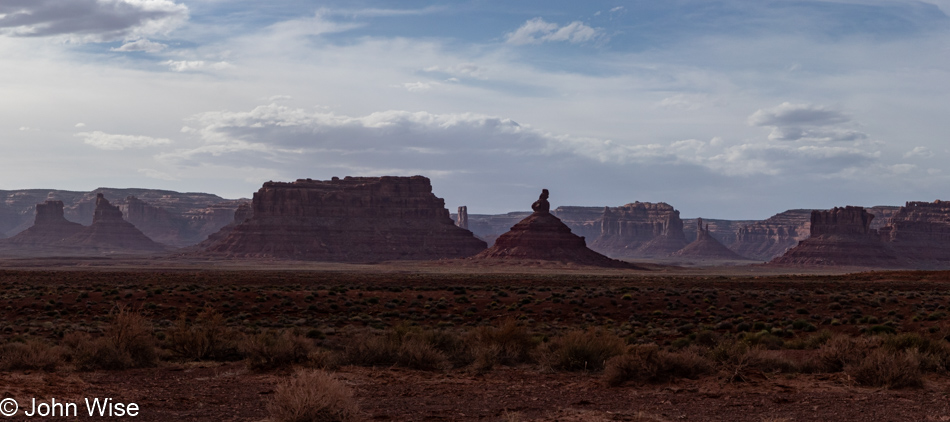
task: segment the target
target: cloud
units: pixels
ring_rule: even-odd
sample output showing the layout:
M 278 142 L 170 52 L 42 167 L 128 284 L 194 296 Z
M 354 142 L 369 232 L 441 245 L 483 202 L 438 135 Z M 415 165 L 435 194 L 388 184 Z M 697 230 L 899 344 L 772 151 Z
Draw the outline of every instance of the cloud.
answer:
M 110 134 L 98 131 L 92 132 L 84 132 L 76 133 L 75 136 L 83 138 L 85 144 L 104 150 L 121 150 L 133 148 L 141 148 L 169 144 L 173 143 L 170 139 L 131 135 Z
M 592 41 L 603 36 L 604 32 L 602 29 L 590 27 L 579 21 L 575 21 L 565 26 L 559 26 L 558 24 L 546 22 L 540 17 L 529 20 L 515 31 L 507 34 L 505 39 L 508 43 L 517 45 L 534 44 L 540 44 L 546 42 L 568 42 L 576 44 Z
M 928 147 L 918 146 L 904 154 L 904 158 L 918 157 L 923 158 L 931 158 L 935 155 Z
M 206 62 L 202 60 L 192 61 L 180 61 L 168 60 L 160 63 L 167 66 L 172 70 L 176 72 L 199 71 L 208 69 L 219 70 L 227 69 L 234 66 L 229 63 L 224 61 L 218 62 Z
M 748 125 L 772 128 L 768 138 L 774 141 L 798 141 L 821 142 L 852 141 L 863 140 L 869 138 L 866 133 L 849 128 L 853 125 L 852 119 L 844 113 L 820 105 L 802 104 L 794 104 L 785 102 L 778 106 L 770 109 L 760 109 L 748 117 Z
M 400 85 L 410 92 L 423 92 L 427 91 L 440 84 L 436 82 L 411 82 L 409 83 L 404 83 Z
M 72 42 L 103 42 L 134 39 L 157 34 L 166 34 L 182 25 L 188 18 L 188 8 L 184 5 L 167 0 L 6 0 L 0 3 L 0 35 L 20 37 L 37 37 L 60 36 Z
M 267 169 L 310 171 L 321 168 L 355 169 L 368 174 L 385 174 L 384 170 L 404 174 L 410 170 L 426 174 L 433 172 L 479 174 L 489 173 L 548 174 L 552 162 L 585 167 L 587 172 L 594 168 L 621 170 L 632 165 L 702 168 L 711 173 L 729 177 L 800 175 L 805 174 L 830 177 L 846 175 L 878 163 L 880 152 L 854 147 L 749 143 L 730 144 L 719 138 L 706 141 L 691 139 L 662 144 L 632 145 L 614 140 L 549 133 L 501 117 L 476 114 L 439 114 L 391 110 L 355 117 L 286 107 L 271 103 L 243 112 L 210 112 L 196 115 L 191 120 L 200 145 L 161 154 L 160 160 L 170 165 L 195 166 L 210 163 L 240 167 L 256 166 Z
M 126 52 L 141 52 L 154 53 L 159 52 L 167 48 L 166 44 L 159 43 L 144 39 L 126 43 L 117 48 L 112 48 L 111 51 Z

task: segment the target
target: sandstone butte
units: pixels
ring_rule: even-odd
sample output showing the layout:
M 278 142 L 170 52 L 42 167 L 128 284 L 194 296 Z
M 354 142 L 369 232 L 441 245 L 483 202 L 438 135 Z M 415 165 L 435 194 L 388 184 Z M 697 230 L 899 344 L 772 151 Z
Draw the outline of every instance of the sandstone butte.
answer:
M 666 257 L 688 245 L 683 229 L 683 224 L 678 211 L 666 203 L 646 203 L 636 202 L 613 208 L 605 207 L 603 211 L 600 236 L 592 242 L 591 248 L 606 255 L 621 258 L 641 258 Z
M 590 249 L 586 245 L 585 239 L 572 233 L 570 228 L 558 218 L 550 213 L 550 205 L 548 201 L 548 192 L 545 188 L 538 201 L 532 204 L 533 213 L 511 227 L 509 231 L 499 236 L 492 247 L 474 256 L 475 260 L 542 260 L 593 266 L 620 268 L 639 268 L 631 264 L 609 258 Z
M 55 245 L 70 237 L 80 233 L 85 227 L 81 224 L 68 221 L 64 216 L 64 202 L 56 200 L 48 200 L 43 203 L 37 204 L 36 207 L 34 224 L 30 227 L 11 238 L 6 239 L 5 243 L 29 248 L 35 247 Z
M 711 235 L 708 225 L 704 227 L 702 218 L 697 218 L 697 239 L 678 251 L 672 254 L 673 256 L 691 258 L 717 260 L 742 260 L 746 259 L 726 247 Z
M 52 251 L 68 255 L 94 253 L 145 253 L 166 251 L 167 247 L 150 239 L 130 223 L 124 220 L 118 207 L 110 204 L 102 194 L 98 194 L 92 225 L 86 226 L 66 220 L 64 216 L 64 205 L 62 201 L 50 200 L 36 205 L 36 216 L 34 225 L 13 237 L 4 241 L 8 246 L 13 245 L 27 250 L 42 251 Z
M 781 256 L 772 260 L 769 264 L 804 266 L 855 266 L 896 267 L 901 266 L 901 261 L 890 243 L 882 241 L 878 231 L 870 228 L 874 216 L 861 207 L 848 206 L 822 211 L 811 211 L 810 228 L 810 237 L 804 240 Z
M 442 199 L 434 196 L 429 178 L 421 176 L 404 177 L 385 176 L 334 178 L 328 181 L 301 179 L 294 182 L 268 182 L 254 194 L 249 217 L 223 230 L 198 246 L 206 254 L 239 257 L 270 257 L 274 258 L 350 262 L 408 259 L 420 260 L 469 257 L 485 249 L 487 245 L 468 231 L 455 226 Z M 236 213 L 249 214 L 240 209 Z

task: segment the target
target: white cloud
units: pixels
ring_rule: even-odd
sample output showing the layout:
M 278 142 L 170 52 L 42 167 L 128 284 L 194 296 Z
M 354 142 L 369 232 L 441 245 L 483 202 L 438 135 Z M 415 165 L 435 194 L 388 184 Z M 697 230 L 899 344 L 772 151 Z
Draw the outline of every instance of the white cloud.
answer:
M 404 83 L 401 86 L 410 92 L 423 92 L 427 91 L 440 84 L 436 82 L 420 82 L 416 82 Z
M 579 21 L 576 21 L 564 26 L 560 26 L 555 23 L 549 23 L 539 17 L 529 20 L 515 31 L 507 34 L 505 39 L 508 43 L 517 45 L 532 44 L 539 44 L 545 42 L 568 42 L 576 44 L 592 41 L 603 36 L 604 30 L 597 28 L 593 28 Z
M 207 62 L 202 60 L 192 61 L 180 61 L 168 60 L 161 63 L 173 71 L 178 72 L 198 71 L 210 69 L 215 70 L 221 70 L 233 67 L 230 63 L 224 61 L 216 62 Z
M 166 44 L 154 42 L 147 39 L 140 39 L 138 40 L 126 43 L 117 48 L 112 48 L 111 51 L 126 52 L 141 52 L 154 53 L 159 52 L 167 48 Z
M 85 127 L 87 125 L 84 123 L 80 122 L 75 124 L 74 127 L 79 128 Z
M 632 164 L 699 167 L 723 176 L 790 175 L 802 173 L 832 177 L 879 162 L 879 151 L 851 147 L 748 143 L 730 144 L 717 137 L 707 142 L 693 139 L 660 144 L 633 145 L 613 140 L 549 133 L 500 117 L 475 114 L 435 114 L 423 112 L 387 111 L 356 117 L 310 111 L 271 104 L 245 112 L 212 112 L 199 114 L 192 119 L 201 143 L 197 146 L 161 154 L 161 160 L 172 165 L 194 165 L 211 162 L 221 165 L 247 166 L 253 163 L 264 168 L 278 169 L 333 167 L 358 168 L 376 174 L 372 169 L 393 169 L 393 163 L 400 163 L 403 169 L 476 173 L 498 171 L 510 166 L 527 173 L 546 173 L 549 161 L 584 163 L 588 166 L 606 165 L 621 168 Z
M 98 131 L 92 132 L 84 132 L 76 133 L 75 136 L 83 138 L 85 144 L 104 150 L 122 150 L 132 148 L 141 148 L 169 144 L 173 143 L 170 139 L 131 135 L 110 134 Z
M 748 125 L 772 128 L 768 138 L 774 141 L 797 141 L 820 142 L 851 141 L 860 141 L 868 138 L 866 133 L 852 129 L 852 119 L 844 113 L 820 105 L 802 104 L 794 104 L 785 102 L 778 106 L 770 109 L 760 109 L 748 117 Z
M 923 158 L 931 158 L 935 155 L 929 148 L 922 146 L 918 146 L 904 154 L 904 158 L 918 157 Z
M 133 39 L 158 34 L 166 34 L 182 25 L 188 18 L 188 9 L 185 5 L 166 0 L 32 0 L 28 1 L 10 1 L 0 2 L 0 35 L 20 37 L 39 37 L 52 36 L 63 37 L 72 42 L 102 42 Z

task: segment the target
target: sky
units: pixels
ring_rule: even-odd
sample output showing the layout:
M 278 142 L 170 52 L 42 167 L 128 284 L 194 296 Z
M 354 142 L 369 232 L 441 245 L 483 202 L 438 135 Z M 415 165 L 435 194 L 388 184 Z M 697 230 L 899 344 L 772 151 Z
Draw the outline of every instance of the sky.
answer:
M 213 193 L 229 198 L 250 197 L 265 182 L 350 176 L 425 175 L 451 211 L 463 204 L 475 215 L 527 210 L 543 187 L 551 191 L 551 205 L 616 206 L 636 201 L 670 203 L 685 217 L 761 219 L 788 209 L 886 205 L 950 198 L 950 0 L 819 0 L 511 1 L 85 0 L 0 0 L 0 189 L 134 187 Z

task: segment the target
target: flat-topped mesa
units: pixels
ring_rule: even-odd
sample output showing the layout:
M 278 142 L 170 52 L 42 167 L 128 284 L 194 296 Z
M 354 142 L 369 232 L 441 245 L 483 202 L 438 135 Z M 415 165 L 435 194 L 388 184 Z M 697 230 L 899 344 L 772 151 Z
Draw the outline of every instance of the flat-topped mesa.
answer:
M 231 228 L 227 236 L 212 236 L 202 244 L 208 253 L 232 256 L 334 261 L 375 261 L 379 260 L 461 258 L 476 254 L 488 246 L 469 231 L 455 226 L 442 199 L 434 196 L 429 178 L 421 176 L 403 177 L 385 176 L 334 178 L 328 181 L 301 179 L 294 182 L 268 182 L 254 195 L 251 205 L 253 216 Z
M 683 248 L 687 243 L 683 229 L 683 224 L 678 211 L 667 203 L 646 203 L 637 202 L 613 208 L 605 207 L 602 219 L 600 236 L 591 244 L 591 248 L 606 255 L 614 257 L 631 257 L 638 258 L 665 257 Z
M 866 211 L 863 207 L 847 206 L 845 207 L 836 207 L 830 210 L 824 211 L 813 210 L 811 214 L 810 237 L 816 237 L 826 235 L 861 237 L 866 237 L 872 235 L 877 236 L 877 231 L 872 233 L 870 226 L 874 216 Z
M 64 216 L 64 202 L 57 200 L 48 200 L 43 203 L 37 204 L 34 225 L 11 238 L 6 240 L 6 243 L 23 246 L 50 246 L 82 231 L 85 227 L 80 224 L 68 221 Z
M 847 206 L 823 211 L 814 210 L 811 214 L 811 237 L 802 241 L 783 255 L 772 260 L 771 263 L 782 265 L 827 266 L 890 267 L 900 266 L 900 260 L 894 250 L 886 243 L 882 241 L 877 231 L 870 229 L 870 224 L 874 217 L 862 207 Z
M 950 265 L 950 202 L 937 200 L 933 202 L 908 202 L 891 217 L 889 223 L 880 229 L 880 235 L 883 240 L 892 244 L 896 251 L 910 263 L 912 267 L 921 268 L 944 268 Z
M 697 239 L 678 251 L 672 254 L 673 256 L 691 258 L 705 260 L 741 260 L 745 259 L 726 247 L 710 234 L 708 224 L 704 227 L 702 218 L 698 218 L 696 223 L 697 225 Z
M 157 252 L 167 250 L 166 246 L 156 242 L 149 238 L 133 225 L 123 219 L 121 211 L 118 206 L 113 205 L 105 198 L 103 194 L 99 193 L 96 198 L 96 208 L 93 215 L 93 223 L 78 233 L 60 242 L 60 246 L 70 247 L 79 250 L 103 251 L 123 253 L 130 252 Z
M 573 234 L 568 226 L 549 212 L 548 191 L 544 189 L 539 200 L 532 204 L 533 213 L 516 224 L 507 232 L 498 237 L 493 246 L 475 256 L 475 260 L 540 260 L 596 266 L 620 268 L 637 268 L 631 264 L 611 259 L 587 248 L 584 238 Z

